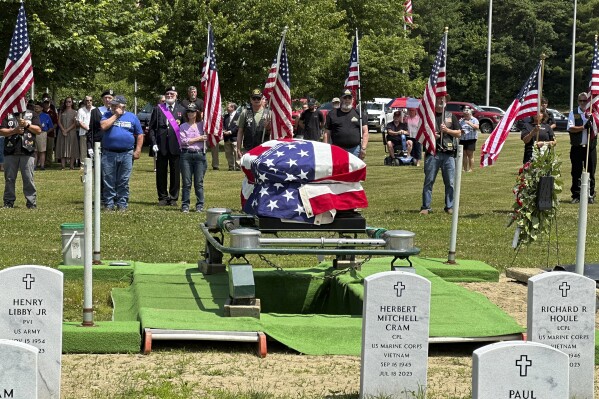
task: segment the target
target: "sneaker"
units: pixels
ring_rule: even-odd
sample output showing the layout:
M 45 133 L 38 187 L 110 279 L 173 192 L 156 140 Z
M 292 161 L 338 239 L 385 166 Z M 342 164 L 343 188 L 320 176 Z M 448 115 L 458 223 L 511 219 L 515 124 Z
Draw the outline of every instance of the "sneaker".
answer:
M 213 167 L 213 170 L 219 170 L 219 167 Z
M 37 209 L 37 206 L 34 204 L 28 204 L 26 205 L 27 209 Z
M 198 206 L 200 205 L 196 206 L 196 212 L 203 212 L 204 210 L 203 206 Z
M 578 198 L 571 198 L 573 199 L 569 202 L 572 204 L 576 204 L 580 202 L 580 199 Z
M 453 215 L 453 209 L 451 208 L 447 208 L 449 209 L 445 209 L 445 212 L 451 215 L 452 213 Z
M 126 212 L 128 208 L 123 206 L 117 206 L 116 208 L 117 212 Z
M 5 202 L 3 206 L 3 208 L 14 208 L 14 207 L 13 203 Z
M 594 204 L 595 202 L 594 197 L 589 197 L 588 202 L 588 204 Z
M 102 206 L 102 211 L 109 212 L 115 211 L 114 210 L 114 206 Z
M 185 206 L 184 206 L 181 208 L 181 212 L 184 213 L 189 213 L 189 207 Z
M 169 204 L 167 200 L 161 200 L 158 202 L 158 206 L 168 206 Z
M 429 209 L 423 209 L 419 212 L 420 214 L 421 215 L 427 215 L 432 211 Z

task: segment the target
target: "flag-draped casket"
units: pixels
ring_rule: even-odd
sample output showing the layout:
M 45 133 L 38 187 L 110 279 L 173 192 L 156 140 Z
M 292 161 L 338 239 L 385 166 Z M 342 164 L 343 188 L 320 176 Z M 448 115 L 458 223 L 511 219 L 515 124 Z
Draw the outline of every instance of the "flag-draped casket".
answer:
M 288 139 L 268 141 L 246 153 L 241 160 L 241 165 L 246 177 L 242 189 L 242 203 L 244 212 L 258 216 L 280 218 L 284 220 L 317 224 L 332 223 L 337 211 L 351 210 L 368 207 L 368 203 L 361 183 L 366 178 L 366 165 L 362 160 L 339 147 L 320 142 Z

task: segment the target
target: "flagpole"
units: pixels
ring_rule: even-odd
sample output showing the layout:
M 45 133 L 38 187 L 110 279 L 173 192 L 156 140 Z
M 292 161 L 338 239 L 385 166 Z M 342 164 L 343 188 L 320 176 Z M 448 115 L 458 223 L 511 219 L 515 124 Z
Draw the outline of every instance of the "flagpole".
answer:
M 491 44 L 492 22 L 492 10 L 493 0 L 489 0 L 489 6 L 488 29 L 488 38 L 487 42 L 488 46 L 487 51 L 487 65 L 486 88 L 486 106 L 489 106 L 490 98 L 490 77 L 491 55 Z
M 279 47 L 276 60 L 276 72 L 275 76 L 278 76 L 279 73 L 280 61 L 283 45 L 285 41 L 286 37 L 286 33 L 288 29 L 288 26 L 285 26 L 282 34 L 282 38 Z M 270 116 L 270 112 L 272 100 L 272 95 L 270 95 L 269 98 L 268 106 L 267 107 L 269 115 L 270 120 L 273 120 Z M 266 126 L 263 127 L 262 142 L 266 141 L 265 140 Z
M 591 129 L 587 129 L 587 145 L 586 158 L 584 166 L 584 172 L 587 172 L 587 168 L 589 155 L 590 151 Z M 590 118 L 592 121 L 593 115 L 592 117 L 593 111 L 593 90 L 591 89 L 592 85 L 592 71 L 591 69 L 591 74 L 590 91 L 589 105 L 590 111 Z M 597 45 L 598 35 L 595 35 L 595 48 Z
M 360 68 L 359 45 L 358 30 L 356 27 L 355 31 L 356 51 L 356 58 L 358 77 L 358 86 L 357 90 L 358 98 L 358 109 L 359 119 L 360 141 L 360 145 L 362 149 L 363 143 L 362 145 L 363 137 L 363 131 L 362 120 L 363 122 L 362 112 L 361 89 Z
M 542 120 L 541 117 L 541 103 L 543 87 L 544 75 L 544 67 L 546 56 L 544 53 L 542 53 L 540 59 L 541 64 L 540 77 L 538 81 L 538 86 L 537 117 L 538 122 L 537 126 L 540 126 Z M 540 128 L 538 128 L 536 136 L 535 143 L 538 142 L 540 133 Z
M 447 61 L 448 45 L 447 41 L 448 35 L 448 27 L 444 27 L 444 41 L 445 45 L 444 64 L 446 68 L 447 66 Z M 440 142 L 442 146 L 443 140 L 443 132 L 440 126 L 443 122 L 445 117 L 445 111 L 446 103 L 447 102 L 443 101 L 443 104 L 441 116 L 441 121 L 439 125 L 440 133 Z
M 210 64 L 211 60 L 210 45 L 210 40 L 211 24 L 212 23 L 208 22 L 207 33 L 207 37 L 206 58 L 206 68 L 208 71 Z M 204 128 L 206 125 L 205 120 L 206 118 L 206 114 L 205 109 L 202 110 L 202 115 L 204 118 Z M 207 143 L 208 142 L 204 141 L 203 150 L 204 156 L 206 153 L 206 147 Z M 204 102 L 204 109 L 205 107 L 206 109 L 207 102 Z M 204 132 L 204 134 L 207 138 L 207 132 Z
M 573 24 L 572 39 L 571 62 L 571 69 L 570 92 L 570 109 L 574 111 L 574 87 L 575 65 L 575 45 L 576 39 L 577 5 L 577 0 L 574 0 Z

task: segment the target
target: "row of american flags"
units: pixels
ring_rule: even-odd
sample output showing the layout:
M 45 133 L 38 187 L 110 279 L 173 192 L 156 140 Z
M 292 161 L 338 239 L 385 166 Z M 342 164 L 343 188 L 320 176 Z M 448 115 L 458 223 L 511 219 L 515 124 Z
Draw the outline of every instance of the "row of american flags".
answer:
M 34 81 L 25 8 L 21 2 L 0 89 L 0 121 L 10 112 L 23 112 L 26 108 L 25 98 Z M 290 71 L 284 31 L 277 54 L 270 68 L 263 93 L 273 115 L 271 139 L 284 139 L 293 137 L 291 118 Z M 481 167 L 494 164 L 515 121 L 538 113 L 542 63 L 540 61 L 524 84 L 502 119 L 485 142 L 481 150 Z M 435 153 L 435 106 L 436 98 L 446 96 L 447 35 L 444 34 L 429 76 L 418 111 L 421 122 L 416 138 L 422 143 L 428 152 Z M 220 87 L 216 62 L 214 32 L 209 24 L 207 46 L 201 74 L 201 85 L 204 96 L 205 130 L 208 134 L 210 147 L 215 146 L 222 140 L 222 113 Z M 588 89 L 589 100 L 585 111 L 592 115 L 595 136 L 599 125 L 599 54 L 597 42 L 595 43 Z M 344 88 L 352 91 L 354 100 L 358 98 L 356 94 L 360 87 L 359 54 L 358 37 L 356 33 L 352 46 Z M 404 21 L 409 24 L 413 24 L 411 0 L 407 0 L 403 3 L 404 11 Z

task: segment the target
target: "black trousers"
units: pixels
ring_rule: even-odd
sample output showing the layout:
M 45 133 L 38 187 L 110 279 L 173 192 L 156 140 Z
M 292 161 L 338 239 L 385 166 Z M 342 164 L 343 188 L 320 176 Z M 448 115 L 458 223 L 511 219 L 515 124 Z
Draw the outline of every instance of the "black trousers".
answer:
M 163 155 L 158 151 L 156 166 L 156 184 L 158 197 L 158 201 L 176 202 L 178 199 L 180 187 L 180 167 L 179 163 L 180 156 L 171 154 Z M 167 183 L 170 178 L 170 183 L 167 190 Z
M 571 190 L 572 198 L 580 198 L 580 183 L 581 175 L 585 167 L 587 147 L 578 145 L 580 146 L 571 146 L 570 154 L 570 158 L 572 166 L 571 172 L 572 182 Z M 591 197 L 594 197 L 595 193 L 595 173 L 597 162 L 597 156 L 596 145 L 592 144 L 592 148 L 589 152 L 587 172 L 589 173 L 589 192 Z

